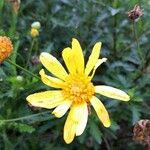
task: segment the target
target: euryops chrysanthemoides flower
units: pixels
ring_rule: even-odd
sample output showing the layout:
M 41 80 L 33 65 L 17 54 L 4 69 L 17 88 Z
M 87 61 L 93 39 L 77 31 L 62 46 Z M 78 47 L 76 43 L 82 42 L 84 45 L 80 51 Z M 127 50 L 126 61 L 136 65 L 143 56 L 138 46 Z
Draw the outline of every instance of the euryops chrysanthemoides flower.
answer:
M 101 42 L 96 43 L 94 46 L 91 54 L 86 65 L 85 66 L 84 56 L 80 45 L 77 39 L 72 39 L 72 47 L 65 48 L 62 52 L 62 56 L 65 63 L 68 71 L 66 71 L 62 65 L 55 57 L 50 54 L 46 52 L 42 52 L 40 56 L 40 60 L 43 65 L 54 77 L 45 74 L 44 68 L 40 71 L 41 79 L 43 83 L 51 87 L 55 88 L 55 90 L 51 90 L 43 92 L 32 94 L 27 97 L 27 100 L 32 106 L 45 108 L 50 109 L 55 108 L 52 113 L 58 118 L 62 117 L 69 109 L 69 113 L 64 127 L 64 138 L 65 142 L 69 144 L 73 141 L 74 137 L 82 134 L 85 129 L 87 123 L 88 117 L 88 108 L 92 105 L 96 112 L 98 117 L 101 121 L 105 127 L 109 127 L 111 124 L 108 112 L 102 102 L 97 98 L 95 94 L 100 94 L 111 98 L 120 100 L 125 101 L 129 101 L 130 97 L 124 92 L 118 89 L 109 86 L 103 85 L 93 86 L 92 79 L 94 75 L 96 70 L 101 64 L 107 60 L 106 58 L 99 59 L 100 52 L 101 46 Z

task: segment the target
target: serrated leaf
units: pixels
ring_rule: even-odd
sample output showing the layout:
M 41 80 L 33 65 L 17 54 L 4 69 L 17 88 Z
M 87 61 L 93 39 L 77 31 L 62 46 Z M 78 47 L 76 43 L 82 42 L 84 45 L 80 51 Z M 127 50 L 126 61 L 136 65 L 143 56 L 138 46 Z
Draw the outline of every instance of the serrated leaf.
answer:
M 135 70 L 136 69 L 134 65 L 124 62 L 120 61 L 117 61 L 113 63 L 110 67 L 114 69 L 120 67 L 121 67 L 126 71 L 130 71 L 131 72 Z
M 116 130 L 120 129 L 119 125 L 115 122 L 111 120 L 111 127 L 110 128 L 114 131 L 118 131 Z
M 134 106 L 133 105 L 131 109 L 132 113 L 132 124 L 135 124 L 140 118 L 140 113 L 138 108 Z
M 3 135 L 3 137 L 5 148 L 4 150 L 14 150 L 14 144 L 10 141 L 8 136 L 4 133 L 3 133 L 2 137 Z
M 91 121 L 90 124 L 90 133 L 92 136 L 96 141 L 96 143 L 97 141 L 100 145 L 102 141 L 102 134 L 97 124 Z
M 19 130 L 19 132 L 24 133 L 24 132 L 29 133 L 31 133 L 35 131 L 35 130 L 36 129 L 31 126 L 26 124 L 20 123 L 14 123 L 11 125 L 13 125 L 15 129 Z

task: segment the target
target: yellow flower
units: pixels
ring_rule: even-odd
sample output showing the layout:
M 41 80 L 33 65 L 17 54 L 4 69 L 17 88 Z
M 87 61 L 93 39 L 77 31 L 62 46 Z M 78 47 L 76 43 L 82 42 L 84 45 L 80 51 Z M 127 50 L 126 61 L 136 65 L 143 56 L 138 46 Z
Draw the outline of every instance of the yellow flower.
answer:
M 118 89 L 104 85 L 94 86 L 91 81 L 97 68 L 104 62 L 106 61 L 106 58 L 99 59 L 99 57 L 101 46 L 101 42 L 96 43 L 94 46 L 91 54 L 85 67 L 85 65 L 83 53 L 81 47 L 79 43 L 76 39 L 72 39 L 72 48 L 65 48 L 62 53 L 62 56 L 67 68 L 69 73 L 68 73 L 57 59 L 50 54 L 45 52 L 41 53 L 40 60 L 45 68 L 52 73 L 55 77 L 50 76 L 46 75 L 43 69 L 40 71 L 41 79 L 43 83 L 49 86 L 57 89 L 58 90 L 53 90 L 32 94 L 27 97 L 27 101 L 32 105 L 36 107 L 40 107 L 50 109 L 55 108 L 53 112 L 52 112 L 56 117 L 61 118 L 70 108 L 70 111 L 65 124 L 64 129 L 64 138 L 65 142 L 69 144 L 73 141 L 74 137 L 82 134 L 86 126 L 88 118 L 88 107 L 92 105 L 96 112 L 99 118 L 105 127 L 109 127 L 111 125 L 108 113 L 105 107 L 101 101 L 95 96 L 95 92 L 96 93 L 112 98 L 124 101 L 129 101 L 130 97 L 124 92 Z
M 31 29 L 30 33 L 33 38 L 37 37 L 38 35 L 39 37 L 39 33 L 38 29 L 34 28 L 31 28 Z
M 8 37 L 4 36 L 0 36 L 0 64 L 2 62 L 9 57 L 13 49 L 13 46 L 11 41 Z

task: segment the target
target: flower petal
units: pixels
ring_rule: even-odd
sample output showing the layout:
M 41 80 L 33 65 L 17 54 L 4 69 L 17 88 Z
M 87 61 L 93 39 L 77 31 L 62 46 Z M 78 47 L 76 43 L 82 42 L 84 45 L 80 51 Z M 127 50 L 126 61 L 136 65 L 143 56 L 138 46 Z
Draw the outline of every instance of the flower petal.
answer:
M 30 95 L 26 98 L 28 102 L 32 105 L 36 107 L 40 107 L 50 109 L 55 107 L 63 103 L 64 101 L 64 100 L 62 92 L 57 90 L 58 91 L 48 91 L 32 94 Z
M 63 67 L 57 59 L 48 53 L 46 52 L 42 52 L 40 56 L 40 60 L 46 69 L 52 73 L 54 75 L 59 78 L 63 80 L 65 80 L 68 75 L 64 68 Z
M 74 51 L 70 48 L 65 48 L 62 53 L 62 56 L 65 63 L 69 72 L 73 74 L 77 73 L 76 72 L 76 70 L 75 59 L 76 59 L 74 53 Z
M 102 122 L 105 127 L 110 127 L 111 123 L 110 122 L 109 115 L 104 105 L 103 104 L 97 97 L 93 96 L 90 100 L 91 105 L 93 106 L 99 118 Z
M 97 68 L 103 63 L 107 61 L 107 58 L 101 58 L 103 59 L 98 59 L 97 63 L 95 64 L 91 77 L 92 79 L 95 73 Z
M 79 113 L 80 118 L 79 123 L 77 126 L 76 132 L 76 136 L 77 136 L 81 135 L 84 131 L 87 123 L 88 117 L 88 110 L 86 102 L 85 104 L 84 102 L 81 106 L 80 111 L 80 115 Z
M 67 112 L 70 107 L 72 103 L 70 100 L 65 100 L 67 101 L 63 102 L 64 103 L 56 107 L 52 113 L 53 114 L 58 118 L 60 118 Z
M 60 79 L 49 76 L 45 74 L 44 69 L 43 69 L 38 73 L 41 75 L 41 79 L 43 83 L 51 87 L 58 88 L 62 88 L 62 87 L 64 83 L 64 81 L 60 80 Z
M 74 105 L 72 106 L 66 121 L 65 123 L 64 130 L 64 136 L 63 134 L 65 142 L 68 144 L 72 142 L 75 136 L 76 130 L 76 128 L 78 124 L 79 116 L 76 114 L 78 114 L 77 111 L 78 110 L 76 106 Z
M 77 39 L 73 39 L 72 42 L 72 50 L 74 51 L 76 68 L 78 73 L 84 73 L 84 57 L 81 46 L 80 45 L 80 44 Z
M 88 61 L 86 65 L 85 72 L 86 75 L 88 76 L 95 65 L 98 60 L 100 53 L 100 51 L 102 43 L 100 42 L 99 42 L 95 44 L 92 51 L 91 55 L 89 57 Z
M 64 138 L 65 142 L 69 144 L 70 143 L 72 142 L 75 136 L 75 134 L 78 135 L 82 134 L 86 126 L 87 120 L 87 108 L 86 103 L 82 103 L 84 104 L 73 104 L 70 111 L 65 124 L 64 129 Z M 85 116 L 84 114 L 85 112 Z
M 109 86 L 101 85 L 99 86 L 95 86 L 95 92 L 100 94 L 111 98 L 120 100 L 125 101 L 129 101 L 130 99 L 129 95 L 128 95 L 123 91 Z

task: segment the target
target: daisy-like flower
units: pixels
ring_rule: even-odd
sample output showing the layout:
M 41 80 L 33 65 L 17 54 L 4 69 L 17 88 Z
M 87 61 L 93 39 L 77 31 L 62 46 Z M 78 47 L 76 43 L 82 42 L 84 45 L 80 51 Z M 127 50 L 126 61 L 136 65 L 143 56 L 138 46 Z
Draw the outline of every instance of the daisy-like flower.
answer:
M 112 98 L 124 101 L 129 101 L 129 96 L 124 92 L 118 89 L 109 86 L 101 85 L 95 87 L 91 81 L 94 75 L 96 70 L 101 64 L 107 60 L 106 58 L 99 59 L 99 57 L 101 46 L 101 42 L 96 43 L 94 46 L 91 54 L 85 67 L 84 56 L 81 47 L 77 39 L 72 39 L 72 48 L 69 47 L 64 49 L 62 53 L 62 56 L 67 68 L 68 72 L 64 68 L 60 62 L 54 57 L 50 54 L 45 52 L 41 53 L 40 60 L 44 67 L 56 77 L 46 75 L 43 69 L 40 71 L 41 79 L 43 83 L 49 86 L 57 89 L 58 90 L 53 90 L 32 94 L 27 97 L 27 101 L 32 105 L 36 107 L 40 107 L 50 109 L 55 108 L 52 113 L 58 118 L 62 117 L 70 108 L 69 114 L 65 123 L 64 130 L 64 139 L 67 144 L 71 143 L 76 135 L 77 136 L 82 134 L 86 126 L 88 118 L 88 108 L 92 105 L 96 112 L 98 117 L 101 121 L 105 127 L 109 127 L 111 123 L 110 124 L 110 119 L 107 111 L 105 107 L 101 101 L 95 96 L 95 93 L 103 95 Z

